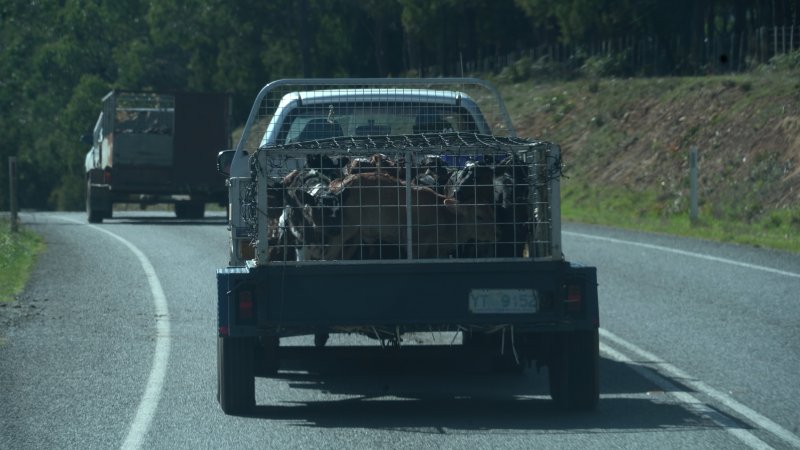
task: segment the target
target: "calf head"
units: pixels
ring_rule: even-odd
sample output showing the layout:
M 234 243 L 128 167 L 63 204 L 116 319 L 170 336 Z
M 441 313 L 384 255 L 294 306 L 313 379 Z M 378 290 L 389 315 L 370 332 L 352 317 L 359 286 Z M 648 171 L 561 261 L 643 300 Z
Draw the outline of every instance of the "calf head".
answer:
M 495 175 L 494 170 L 490 166 L 477 162 L 468 162 L 464 167 L 455 171 L 449 178 L 445 186 L 445 194 L 456 199 L 460 202 L 465 203 L 490 204 L 493 203 L 494 193 L 494 179 Z

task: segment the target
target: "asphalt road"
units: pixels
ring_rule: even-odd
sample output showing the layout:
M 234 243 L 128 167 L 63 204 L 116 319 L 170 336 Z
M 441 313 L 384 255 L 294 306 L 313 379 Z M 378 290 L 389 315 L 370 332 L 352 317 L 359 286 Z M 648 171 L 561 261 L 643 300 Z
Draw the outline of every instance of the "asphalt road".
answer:
M 257 411 L 253 417 L 224 416 L 216 402 L 215 269 L 227 263 L 226 230 L 222 216 L 189 222 L 150 212 L 128 213 L 97 226 L 86 225 L 83 214 L 53 213 L 23 214 L 24 223 L 44 236 L 48 246 L 16 307 L 3 307 L 0 335 L 0 448 L 498 448 L 800 448 L 800 255 L 586 226 L 565 225 L 564 248 L 569 259 L 598 267 L 601 320 L 601 402 L 596 412 L 577 414 L 557 411 L 549 400 L 545 370 L 517 375 L 453 371 L 441 366 L 399 371 L 365 365 L 334 365 L 318 372 L 288 371 L 273 379 L 257 379 Z

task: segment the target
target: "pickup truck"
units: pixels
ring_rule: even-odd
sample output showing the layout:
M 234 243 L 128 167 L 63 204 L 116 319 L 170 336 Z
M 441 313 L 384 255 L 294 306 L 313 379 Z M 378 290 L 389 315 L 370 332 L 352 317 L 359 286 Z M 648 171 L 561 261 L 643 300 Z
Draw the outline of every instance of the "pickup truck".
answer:
M 227 189 L 224 180 L 213 167 L 219 148 L 231 148 L 230 112 L 231 95 L 219 93 L 174 93 L 138 92 L 117 90 L 109 93 L 102 100 L 103 106 L 92 133 L 83 137 L 84 142 L 91 146 L 85 157 L 86 191 L 86 210 L 88 223 L 98 223 L 113 216 L 113 204 L 132 203 L 142 206 L 161 203 L 173 204 L 177 218 L 195 219 L 203 217 L 207 203 L 227 204 Z
M 572 410 L 594 409 L 598 401 L 599 323 L 596 268 L 568 262 L 561 250 L 559 183 L 563 165 L 558 144 L 516 136 L 501 97 L 492 84 L 472 77 L 429 79 L 292 79 L 270 82 L 259 92 L 236 148 L 218 155 L 218 169 L 229 175 L 230 264 L 218 270 L 218 400 L 225 414 L 245 414 L 255 407 L 255 377 L 270 377 L 292 364 L 349 356 L 402 360 L 428 357 L 478 364 L 494 370 L 548 369 L 550 394 L 559 407 Z M 419 334 L 452 333 L 450 342 L 416 345 Z M 359 336 L 364 345 L 332 345 L 334 334 Z M 288 345 L 296 336 L 313 336 L 313 344 Z

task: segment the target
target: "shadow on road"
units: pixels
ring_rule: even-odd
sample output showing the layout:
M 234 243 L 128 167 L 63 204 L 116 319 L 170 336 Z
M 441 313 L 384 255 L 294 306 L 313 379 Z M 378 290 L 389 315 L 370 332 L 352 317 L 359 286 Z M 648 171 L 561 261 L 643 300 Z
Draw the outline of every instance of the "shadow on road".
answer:
M 298 426 L 333 428 L 407 429 L 412 432 L 452 432 L 460 430 L 479 430 L 563 432 L 592 434 L 613 431 L 685 431 L 689 429 L 718 429 L 718 425 L 692 410 L 638 375 L 628 365 L 601 358 L 601 399 L 597 410 L 590 412 L 572 412 L 559 410 L 549 397 L 546 367 L 537 372 L 534 367 L 521 374 L 499 373 L 488 371 L 448 370 L 444 367 L 392 368 L 364 364 L 359 367 L 348 365 L 327 366 L 320 371 L 281 371 L 273 379 L 257 379 L 257 406 L 252 417 L 293 422 Z M 288 394 L 286 398 L 267 398 L 267 392 Z M 305 390 L 297 395 L 290 392 Z

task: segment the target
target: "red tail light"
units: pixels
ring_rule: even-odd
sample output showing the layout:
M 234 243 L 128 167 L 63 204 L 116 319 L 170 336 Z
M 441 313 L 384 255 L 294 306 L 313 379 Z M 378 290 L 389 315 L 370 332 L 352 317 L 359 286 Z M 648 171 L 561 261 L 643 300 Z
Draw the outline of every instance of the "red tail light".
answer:
M 239 321 L 253 321 L 255 318 L 255 307 L 251 291 L 240 291 L 238 295 L 238 303 L 237 314 Z
M 103 183 L 106 184 L 110 184 L 112 180 L 112 174 L 110 169 L 106 168 L 103 172 Z
M 568 312 L 580 312 L 582 305 L 582 292 L 580 286 L 571 285 L 566 287 L 566 299 L 565 297 L 566 308 Z

